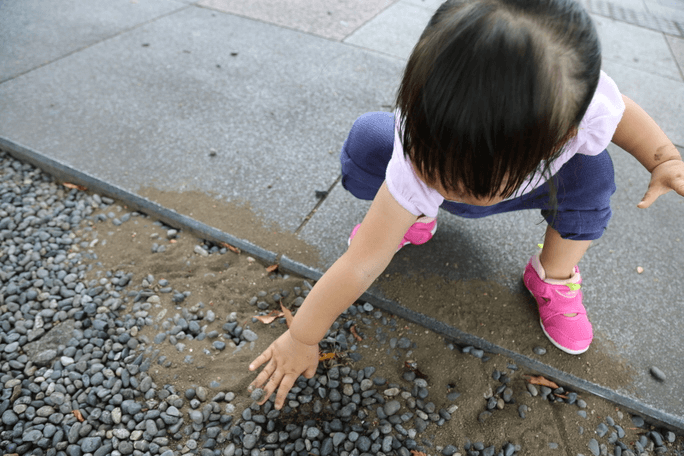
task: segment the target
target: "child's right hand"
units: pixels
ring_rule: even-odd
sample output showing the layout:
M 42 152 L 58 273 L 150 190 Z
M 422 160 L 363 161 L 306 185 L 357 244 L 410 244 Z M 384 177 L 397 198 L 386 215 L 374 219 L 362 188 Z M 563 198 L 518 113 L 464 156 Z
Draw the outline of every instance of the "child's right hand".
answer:
M 280 410 L 284 404 L 287 395 L 299 376 L 303 374 L 306 378 L 312 378 L 315 374 L 319 359 L 319 349 L 318 344 L 308 345 L 296 340 L 288 329 L 249 365 L 249 370 L 253 371 L 270 360 L 254 381 L 250 384 L 249 389 L 258 388 L 264 388 L 264 395 L 259 405 L 263 405 L 278 388 L 275 404 L 275 408 Z

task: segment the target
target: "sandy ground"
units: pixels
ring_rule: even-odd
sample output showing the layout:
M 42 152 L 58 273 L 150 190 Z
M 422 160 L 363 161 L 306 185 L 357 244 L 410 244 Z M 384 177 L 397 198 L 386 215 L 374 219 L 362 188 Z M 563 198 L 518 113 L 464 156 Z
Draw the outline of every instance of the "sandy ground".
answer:
M 652 428 L 636 428 L 630 415 L 601 398 L 584 395 L 586 418 L 580 417 L 578 406 L 532 397 L 527 388 L 530 373 L 512 367 L 509 359 L 496 355 L 485 361 L 465 353 L 442 338 L 418 326 L 387 314 L 385 318 L 397 321 L 392 330 L 373 315 L 365 314 L 367 324 L 357 315 L 355 324 L 361 340 L 356 351 L 362 358 L 354 363 L 345 352 L 339 352 L 334 360 L 321 362 L 323 370 L 334 364 L 352 366 L 356 369 L 375 365 L 378 374 L 410 391 L 410 383 L 402 379 L 403 372 L 417 368 L 428 380 L 431 401 L 440 409 L 455 405 L 459 407 L 442 427 L 432 424 L 416 439 L 425 446 L 426 454 L 441 454 L 441 448 L 452 443 L 464 454 L 463 446 L 468 440 L 496 446 L 497 450 L 508 441 L 521 446 L 521 454 L 591 455 L 588 445 L 592 438 L 607 446 L 608 454 L 613 454 L 613 445 L 608 442 L 613 426 L 603 438 L 596 434 L 597 426 L 611 419 L 625 430 L 626 436 L 620 440 L 629 447 Z M 185 340 L 186 350 L 181 354 L 168 340 L 156 346 L 167 359 L 165 365 L 155 365 L 150 372 L 157 385 L 172 384 L 180 391 L 197 386 L 209 387 L 211 381 L 220 383 L 211 392 L 234 391 L 239 412 L 251 404 L 246 387 L 257 374 L 248 372 L 247 365 L 286 328 L 281 318 L 269 324 L 252 321 L 252 316 L 280 309 L 271 297 L 275 293 L 288 296 L 281 301 L 295 312 L 294 300 L 298 291 L 308 289 L 304 279 L 268 271 L 266 266 L 242 253 L 199 255 L 194 249 L 203 242 L 181 231 L 175 239 L 167 239 L 167 227 L 145 216 L 135 216 L 121 226 L 114 226 L 111 221 L 92 223 L 92 231 L 82 231 L 85 240 L 100 239 L 89 250 L 96 255 L 89 279 L 120 270 L 135 273 L 128 290 L 140 290 L 143 279 L 152 274 L 155 283 L 164 278 L 177 291 L 191 293 L 182 304 L 172 302 L 172 293 L 160 293 L 161 301 L 150 309 L 151 315 L 160 320 L 181 313 L 184 307 L 193 312 L 213 311 L 218 318 L 205 329 L 220 331 L 230 312 L 236 312 L 239 322 L 259 335 L 254 344 L 236 351 L 229 340 L 226 350 L 220 351 L 213 348 L 210 340 Z M 585 356 L 571 357 L 557 351 L 542 337 L 529 302 L 503 289 L 476 282 L 439 283 L 433 278 L 420 278 L 421 287 L 407 281 L 402 285 L 391 275 L 382 277 L 388 296 L 405 304 L 418 299 L 431 303 L 429 313 L 450 323 L 455 319 L 482 319 L 481 336 L 494 337 L 493 342 L 515 338 L 515 343 L 528 348 L 539 346 L 547 348 L 546 357 L 563 359 L 577 368 L 583 364 L 603 384 L 622 385 L 628 373 L 621 363 L 601 357 L 600 350 L 592 350 Z M 506 373 L 515 403 L 501 404 L 483 423 L 477 417 L 486 409 L 487 398 L 503 384 L 492 377 L 494 370 Z M 389 343 L 380 343 L 375 336 L 379 331 L 388 334 L 388 338 L 406 336 L 415 344 L 410 350 L 391 349 Z M 495 312 L 504 313 L 508 329 L 496 332 L 484 323 Z M 307 405 L 281 416 L 281 420 L 305 420 L 310 410 Z M 262 312 L 249 302 L 261 292 L 267 295 L 258 299 L 269 302 L 270 309 Z M 145 327 L 141 332 L 151 340 L 162 330 L 158 327 Z M 684 449 L 679 436 L 674 444 L 668 444 L 668 455 Z M 103 213 L 113 212 L 118 216 L 126 212 L 126 208 L 114 205 Z M 151 253 L 153 242 L 166 248 L 162 253 Z M 280 237 L 276 230 L 263 230 L 264 236 Z M 448 401 L 447 393 L 460 392 L 458 399 Z M 527 405 L 525 418 L 520 417 L 519 406 Z M 444 293 L 460 299 L 443 300 Z M 525 328 L 514 337 L 509 331 Z M 460 302 L 456 308 L 443 303 Z M 267 244 L 274 245 L 280 241 L 272 239 Z M 231 234 L 248 229 L 243 226 Z M 192 357 L 192 363 L 185 362 L 188 355 Z

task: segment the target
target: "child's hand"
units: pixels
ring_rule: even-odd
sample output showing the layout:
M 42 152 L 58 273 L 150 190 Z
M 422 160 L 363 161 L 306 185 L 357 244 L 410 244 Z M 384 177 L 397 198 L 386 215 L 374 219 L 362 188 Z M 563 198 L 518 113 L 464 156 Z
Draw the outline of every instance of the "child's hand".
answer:
M 640 208 L 647 208 L 660 196 L 672 190 L 676 191 L 680 195 L 684 196 L 684 163 L 682 160 L 674 159 L 660 164 L 653 169 L 649 187 L 641 202 L 636 206 Z
M 263 405 L 278 388 L 275 405 L 275 409 L 281 410 L 287 395 L 299 376 L 303 373 L 306 378 L 312 378 L 315 373 L 319 359 L 319 351 L 318 344 L 312 345 L 307 345 L 296 340 L 291 334 L 288 329 L 249 365 L 249 370 L 253 371 L 266 362 L 270 360 L 259 375 L 249 386 L 250 390 L 256 387 L 264 388 L 264 395 L 259 405 Z

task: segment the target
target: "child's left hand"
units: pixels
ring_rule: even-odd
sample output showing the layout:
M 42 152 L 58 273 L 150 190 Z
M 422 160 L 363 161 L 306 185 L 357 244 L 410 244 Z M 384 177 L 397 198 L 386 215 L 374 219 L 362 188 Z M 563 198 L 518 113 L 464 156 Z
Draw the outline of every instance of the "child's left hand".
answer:
M 649 187 L 642 200 L 636 207 L 647 208 L 660 196 L 672 190 L 676 191 L 680 195 L 684 196 L 684 162 L 680 159 L 674 159 L 664 162 L 656 166 L 651 173 L 651 179 Z

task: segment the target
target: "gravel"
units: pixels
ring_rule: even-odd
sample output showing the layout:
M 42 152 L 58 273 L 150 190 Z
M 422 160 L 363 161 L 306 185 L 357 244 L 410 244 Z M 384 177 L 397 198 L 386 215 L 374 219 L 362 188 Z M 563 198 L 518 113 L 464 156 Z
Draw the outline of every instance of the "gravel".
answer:
M 122 227 L 143 214 L 125 212 L 109 198 L 63 187 L 41 172 L 0 152 L 0 286 L 0 423 L 0 450 L 3 454 L 67 456 L 136 455 L 273 456 L 301 454 L 358 456 L 366 453 L 411 456 L 414 450 L 446 455 L 511 456 L 522 449 L 509 441 L 497 447 L 479 442 L 433 447 L 423 436 L 450 421 L 464 398 L 456 391 L 432 393 L 430 382 L 409 369 L 402 375 L 405 385 L 391 384 L 370 366 L 357 369 L 347 366 L 319 367 L 312 379 L 298 378 L 282 411 L 273 409 L 273 397 L 260 407 L 263 391 L 256 389 L 248 399 L 243 392 L 217 391 L 217 382 L 179 391 L 172 384 L 158 385 L 149 374 L 151 366 L 164 369 L 172 364 L 160 351 L 165 346 L 184 353 L 188 339 L 203 341 L 207 354 L 229 349 L 237 352 L 259 340 L 256 331 L 240 324 L 234 312 L 217 331 L 205 333 L 206 326 L 219 318 L 201 303 L 189 307 L 191 293 L 177 291 L 172 283 L 149 275 L 134 285 L 132 273 L 124 271 L 96 271 L 99 279 L 87 280 L 86 275 L 99 263 L 91 248 L 100 241 L 96 230 L 106 222 Z M 365 303 L 348 308 L 321 343 L 321 350 L 347 351 L 351 359 L 360 359 L 350 327 L 356 320 L 392 329 L 397 322 Z M 523 418 L 530 410 L 515 403 L 519 394 L 538 395 L 533 384 L 516 391 L 506 371 L 492 372 L 495 384 L 476 419 L 483 422 L 510 406 Z M 254 305 L 291 296 L 300 305 L 312 285 L 304 280 L 300 286 L 270 295 L 263 290 L 249 302 Z M 663 448 L 676 440 L 673 433 L 652 431 L 630 448 Z M 164 293 L 182 308 L 179 313 L 153 319 L 149 312 Z M 375 339 L 409 355 L 417 344 L 405 336 L 389 338 L 380 330 Z M 582 402 L 567 392 L 542 388 L 542 398 L 552 402 L 567 402 L 582 409 Z M 601 437 L 611 432 L 616 435 L 613 444 L 621 448 L 624 431 L 612 421 L 597 428 Z M 204 242 L 193 249 L 202 258 L 227 251 Z M 489 357 L 478 347 L 465 347 L 460 350 L 486 362 Z M 306 403 L 314 412 L 313 416 L 299 415 L 298 408 Z M 166 227 L 166 240 L 176 240 L 179 231 Z M 238 396 L 252 402 L 239 408 L 234 402 Z M 155 327 L 149 339 L 140 333 L 144 327 Z M 601 451 L 598 441 L 591 440 L 590 451 Z M 194 358 L 187 354 L 184 361 L 192 365 Z

